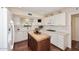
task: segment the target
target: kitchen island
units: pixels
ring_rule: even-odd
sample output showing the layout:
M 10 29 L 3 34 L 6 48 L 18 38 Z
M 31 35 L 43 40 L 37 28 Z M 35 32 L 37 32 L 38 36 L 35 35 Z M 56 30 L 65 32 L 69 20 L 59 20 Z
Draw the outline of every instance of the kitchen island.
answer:
M 46 34 L 42 33 L 35 33 L 32 31 L 28 33 L 28 46 L 34 51 L 46 51 L 50 50 L 50 36 Z

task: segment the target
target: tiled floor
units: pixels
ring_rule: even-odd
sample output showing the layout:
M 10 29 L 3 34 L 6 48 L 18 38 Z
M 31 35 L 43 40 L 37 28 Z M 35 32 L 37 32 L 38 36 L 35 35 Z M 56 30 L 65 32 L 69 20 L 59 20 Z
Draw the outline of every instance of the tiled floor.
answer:
M 28 41 L 21 41 L 23 42 L 16 43 L 15 42 L 13 51 L 31 51 L 31 50 L 28 46 Z M 50 44 L 50 51 L 62 51 L 60 49 Z M 79 51 L 79 49 L 78 49 L 73 46 L 73 48 L 71 49 L 67 49 L 67 51 Z M 74 43 L 74 45 L 75 45 L 75 44 Z

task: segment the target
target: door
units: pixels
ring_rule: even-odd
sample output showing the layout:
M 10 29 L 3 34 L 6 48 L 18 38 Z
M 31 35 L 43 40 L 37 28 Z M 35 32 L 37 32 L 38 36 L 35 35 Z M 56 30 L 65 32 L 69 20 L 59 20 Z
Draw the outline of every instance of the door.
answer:
M 76 48 L 79 49 L 79 14 L 75 15 L 72 15 L 71 18 L 71 34 L 72 44 L 72 48 Z

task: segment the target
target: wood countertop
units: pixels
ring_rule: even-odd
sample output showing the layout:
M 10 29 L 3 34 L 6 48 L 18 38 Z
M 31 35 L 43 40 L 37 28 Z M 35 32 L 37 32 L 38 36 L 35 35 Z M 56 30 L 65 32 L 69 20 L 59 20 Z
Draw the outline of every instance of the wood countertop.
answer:
M 29 34 L 37 41 L 46 40 L 44 39 L 50 38 L 50 36 L 44 33 L 38 34 L 37 34 L 32 31 L 30 31 Z

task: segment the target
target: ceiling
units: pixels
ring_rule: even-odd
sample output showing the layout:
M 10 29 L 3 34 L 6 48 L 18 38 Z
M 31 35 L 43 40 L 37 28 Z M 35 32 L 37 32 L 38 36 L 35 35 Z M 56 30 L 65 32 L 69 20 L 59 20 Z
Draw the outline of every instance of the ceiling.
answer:
M 65 7 L 10 7 L 7 9 L 11 10 L 12 13 L 16 15 L 18 15 L 22 17 L 24 17 L 28 16 L 28 13 L 32 13 L 33 16 L 38 17 L 44 17 L 46 15 L 53 13 L 53 12 L 58 11 L 64 8 Z
M 61 9 L 63 7 L 26 7 L 28 8 L 23 7 L 25 8 L 21 8 L 26 11 L 35 13 L 36 14 L 44 16 L 45 15 L 50 13 Z

